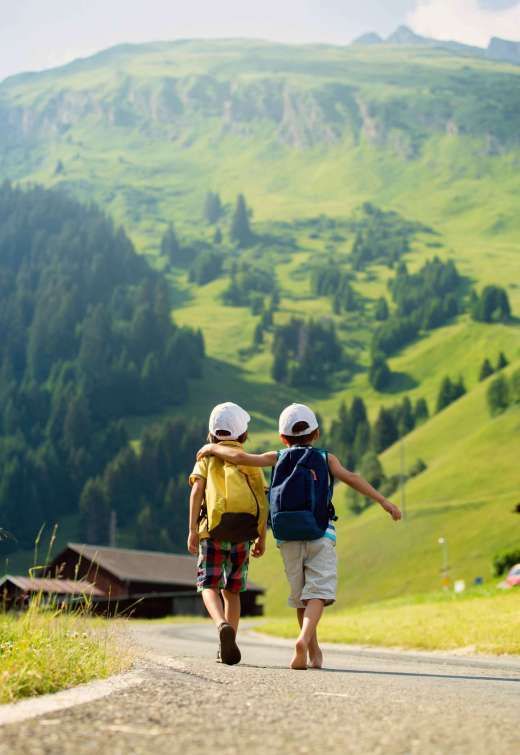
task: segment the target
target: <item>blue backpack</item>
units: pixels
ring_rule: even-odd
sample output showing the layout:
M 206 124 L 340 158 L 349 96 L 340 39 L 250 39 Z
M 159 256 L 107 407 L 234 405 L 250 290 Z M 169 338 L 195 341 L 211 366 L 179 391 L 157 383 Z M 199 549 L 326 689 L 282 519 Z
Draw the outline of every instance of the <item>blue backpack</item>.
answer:
M 306 446 L 293 446 L 278 453 L 278 459 L 272 473 L 269 495 L 270 511 L 270 521 L 274 536 L 278 540 L 313 540 L 323 537 L 328 526 L 329 520 L 336 518 L 332 502 L 333 478 L 329 471 L 327 450 Z

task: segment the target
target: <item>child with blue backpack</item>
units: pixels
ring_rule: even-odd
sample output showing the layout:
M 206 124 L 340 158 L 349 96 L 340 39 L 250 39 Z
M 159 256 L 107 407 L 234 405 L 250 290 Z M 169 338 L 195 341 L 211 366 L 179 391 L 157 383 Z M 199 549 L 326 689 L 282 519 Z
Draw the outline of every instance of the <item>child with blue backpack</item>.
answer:
M 335 514 L 332 503 L 333 479 L 342 481 L 363 495 L 372 498 L 397 522 L 401 517 L 401 511 L 360 476 L 344 468 L 335 455 L 312 445 L 320 436 L 318 421 L 313 411 L 303 404 L 292 404 L 283 410 L 279 419 L 279 432 L 286 449 L 258 454 L 250 454 L 238 448 L 210 443 L 199 450 L 197 458 L 214 455 L 225 461 L 247 466 L 274 467 L 269 495 L 271 526 L 281 552 L 290 589 L 289 605 L 295 608 L 300 629 L 290 667 L 294 669 L 306 669 L 309 661 L 312 668 L 321 668 L 323 660 L 317 637 L 317 627 L 325 607 L 335 602 L 337 580 Z

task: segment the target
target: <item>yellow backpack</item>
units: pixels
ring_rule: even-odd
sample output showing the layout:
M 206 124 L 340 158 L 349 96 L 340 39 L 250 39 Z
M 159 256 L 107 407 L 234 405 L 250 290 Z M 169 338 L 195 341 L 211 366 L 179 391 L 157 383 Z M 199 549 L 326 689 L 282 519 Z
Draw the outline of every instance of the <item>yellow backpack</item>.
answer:
M 208 535 L 213 539 L 240 542 L 257 539 L 259 532 L 259 527 L 265 520 L 267 504 L 265 495 L 263 475 L 258 468 L 235 465 L 212 456 L 208 460 L 208 467 L 204 505 L 202 514 L 207 520 Z

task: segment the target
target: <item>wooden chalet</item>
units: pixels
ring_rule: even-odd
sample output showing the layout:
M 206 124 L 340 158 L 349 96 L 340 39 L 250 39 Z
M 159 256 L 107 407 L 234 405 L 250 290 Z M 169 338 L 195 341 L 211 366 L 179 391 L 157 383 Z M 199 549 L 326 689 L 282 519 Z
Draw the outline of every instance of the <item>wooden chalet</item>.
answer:
M 94 611 L 108 615 L 121 614 L 137 617 L 155 618 L 170 615 L 205 615 L 203 603 L 195 588 L 197 559 L 192 556 L 72 543 L 65 548 L 45 569 L 44 576 L 48 580 L 62 584 L 73 582 L 83 586 L 90 585 L 93 589 L 88 595 Z M 263 589 L 248 581 L 247 590 L 241 594 L 242 614 L 246 616 L 262 616 L 263 608 L 256 600 L 264 593 Z M 52 591 L 56 595 L 56 584 Z

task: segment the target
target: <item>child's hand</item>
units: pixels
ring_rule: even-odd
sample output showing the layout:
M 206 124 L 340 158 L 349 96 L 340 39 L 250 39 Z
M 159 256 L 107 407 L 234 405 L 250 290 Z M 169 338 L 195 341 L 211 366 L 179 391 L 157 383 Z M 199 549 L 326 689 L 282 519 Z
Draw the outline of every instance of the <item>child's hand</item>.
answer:
M 197 555 L 199 547 L 199 536 L 197 532 L 190 531 L 188 536 L 187 543 L 187 548 L 189 552 L 193 555 Z
M 265 552 L 266 545 L 266 541 L 265 536 L 259 536 L 254 542 L 251 551 L 251 555 L 256 558 L 261 557 Z
M 391 516 L 394 521 L 398 521 L 402 518 L 402 514 L 399 508 L 388 500 L 385 498 L 381 504 L 384 510 L 388 512 Z
M 197 453 L 196 456 L 197 461 L 200 461 L 202 458 L 213 455 L 213 444 L 209 443 L 201 447 Z

